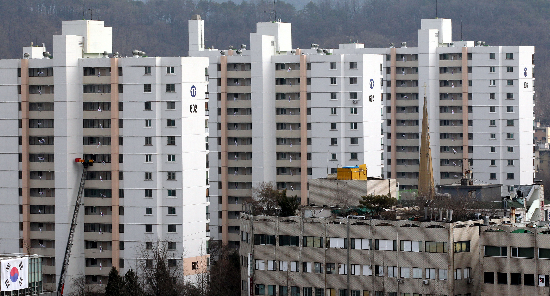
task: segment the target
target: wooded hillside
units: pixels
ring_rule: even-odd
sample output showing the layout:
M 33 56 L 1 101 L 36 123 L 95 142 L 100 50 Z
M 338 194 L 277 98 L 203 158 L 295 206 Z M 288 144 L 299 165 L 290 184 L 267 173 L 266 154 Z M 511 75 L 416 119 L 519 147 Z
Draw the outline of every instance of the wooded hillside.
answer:
M 249 44 L 249 32 L 254 32 L 256 21 L 270 21 L 274 17 L 272 1 L 258 0 L 236 4 L 232 2 L 217 3 L 212 1 L 166 0 L 149 0 L 145 2 L 121 0 L 19 0 L 17 1 L 0 1 L 0 58 L 19 58 L 24 45 L 45 43 L 51 52 L 52 35 L 61 33 L 61 21 L 87 18 L 103 20 L 107 26 L 113 27 L 113 50 L 129 56 L 134 48 L 144 51 L 150 56 L 187 56 L 187 21 L 193 14 L 200 14 L 205 21 L 205 42 L 207 47 L 226 48 L 231 45 Z M 416 46 L 417 33 L 422 18 L 434 18 L 436 14 L 435 0 L 316 0 L 298 9 L 286 2 L 277 1 L 275 5 L 276 17 L 293 24 L 293 47 L 308 48 L 312 42 L 326 48 L 337 47 L 339 43 L 354 41 L 365 43 L 365 47 L 386 47 L 391 42 L 397 45 L 405 40 L 409 46 Z M 550 55 L 548 51 L 550 44 L 549 26 L 550 12 L 550 0 L 438 0 L 438 17 L 453 19 L 453 40 L 461 40 L 461 22 L 463 40 L 483 40 L 489 45 L 536 45 L 536 117 L 550 125 L 549 85 Z

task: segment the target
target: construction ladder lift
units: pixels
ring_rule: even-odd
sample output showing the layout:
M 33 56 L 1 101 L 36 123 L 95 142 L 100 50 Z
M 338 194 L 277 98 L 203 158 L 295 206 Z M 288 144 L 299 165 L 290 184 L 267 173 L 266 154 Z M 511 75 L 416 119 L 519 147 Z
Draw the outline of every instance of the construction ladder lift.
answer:
M 57 294 L 61 296 L 63 294 L 65 279 L 65 274 L 68 266 L 72 248 L 74 235 L 77 223 L 77 219 L 80 207 L 82 203 L 82 197 L 87 173 L 87 169 L 89 166 L 93 166 L 93 160 L 85 160 L 80 158 L 76 158 L 75 162 L 83 164 L 83 169 L 82 174 L 75 205 L 67 243 L 63 263 L 61 270 L 57 291 Z

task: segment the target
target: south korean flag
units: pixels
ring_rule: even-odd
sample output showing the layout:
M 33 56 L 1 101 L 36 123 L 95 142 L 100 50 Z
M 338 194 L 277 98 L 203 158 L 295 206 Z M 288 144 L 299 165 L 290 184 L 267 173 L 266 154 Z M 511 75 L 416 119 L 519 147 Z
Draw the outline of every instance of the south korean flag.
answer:
M 0 287 L 0 291 L 11 291 L 23 289 L 28 288 L 28 258 L 23 258 L 7 260 L 2 260 L 0 266 L 0 281 L 1 279 Z

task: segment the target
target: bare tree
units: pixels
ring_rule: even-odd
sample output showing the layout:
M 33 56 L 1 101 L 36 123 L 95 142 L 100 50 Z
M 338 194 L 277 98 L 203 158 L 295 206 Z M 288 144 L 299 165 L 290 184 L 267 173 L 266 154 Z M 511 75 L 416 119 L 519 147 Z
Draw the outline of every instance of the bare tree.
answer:
M 153 244 L 152 248 L 142 250 L 142 259 L 139 263 L 139 269 L 138 276 L 140 277 L 145 295 L 150 296 L 177 296 L 182 295 L 185 287 L 182 268 L 181 255 L 169 251 L 166 242 L 159 241 Z
M 240 264 L 238 250 L 227 245 L 223 245 L 220 243 L 213 243 L 211 246 L 211 258 L 214 258 L 210 267 L 210 276 L 208 296 L 227 295 L 240 295 Z

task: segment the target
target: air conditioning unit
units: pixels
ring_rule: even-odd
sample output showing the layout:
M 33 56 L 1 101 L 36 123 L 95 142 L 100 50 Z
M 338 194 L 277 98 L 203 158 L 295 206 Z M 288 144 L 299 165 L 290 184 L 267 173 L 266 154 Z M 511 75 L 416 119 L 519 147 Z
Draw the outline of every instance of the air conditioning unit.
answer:
M 421 282 L 425 285 L 429 285 L 429 281 L 428 280 L 424 280 Z
M 354 99 L 355 100 L 352 100 L 353 105 L 354 104 L 357 104 L 358 102 L 358 101 Z

